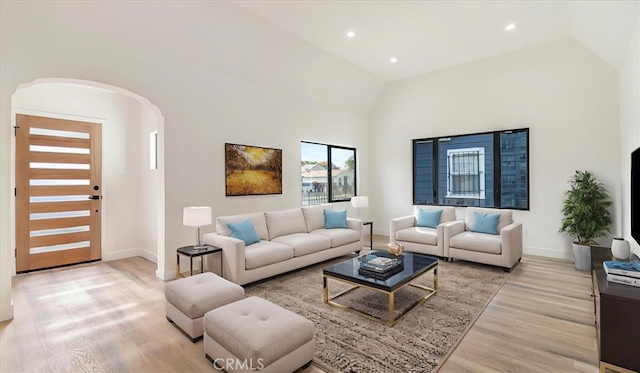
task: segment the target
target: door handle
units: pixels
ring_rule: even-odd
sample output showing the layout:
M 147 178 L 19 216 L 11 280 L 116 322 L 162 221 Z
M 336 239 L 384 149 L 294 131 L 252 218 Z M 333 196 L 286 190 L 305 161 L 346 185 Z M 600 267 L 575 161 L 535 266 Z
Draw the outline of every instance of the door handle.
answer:
M 101 199 L 101 196 L 99 195 L 93 195 L 89 196 L 89 199 L 93 200 L 97 200 Z

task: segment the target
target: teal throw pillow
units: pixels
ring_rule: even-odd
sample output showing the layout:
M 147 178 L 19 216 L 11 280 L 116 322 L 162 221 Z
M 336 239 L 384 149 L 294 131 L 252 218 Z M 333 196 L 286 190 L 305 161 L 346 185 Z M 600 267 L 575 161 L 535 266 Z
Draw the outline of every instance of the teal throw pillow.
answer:
M 253 224 L 251 220 L 246 220 L 236 223 L 227 223 L 227 227 L 229 228 L 231 237 L 243 240 L 246 246 L 256 243 L 260 242 L 260 240 Z
M 472 232 L 484 233 L 496 235 L 498 234 L 497 229 L 498 222 L 501 214 L 485 214 L 474 212 L 474 218 L 473 223 L 471 229 Z
M 440 221 L 441 216 L 443 211 L 442 209 L 430 211 L 421 209 L 418 211 L 417 224 L 415 224 L 419 227 L 423 227 L 436 228 Z
M 328 229 L 339 228 L 348 228 L 347 221 L 347 210 L 335 210 L 337 211 L 324 210 L 325 224 L 324 228 Z

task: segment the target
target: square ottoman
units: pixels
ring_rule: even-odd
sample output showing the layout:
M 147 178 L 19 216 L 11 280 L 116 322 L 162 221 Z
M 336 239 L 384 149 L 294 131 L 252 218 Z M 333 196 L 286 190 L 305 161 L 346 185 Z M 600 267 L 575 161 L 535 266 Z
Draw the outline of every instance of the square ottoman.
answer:
M 284 373 L 293 372 L 302 367 L 308 367 L 313 359 L 315 346 L 314 337 L 315 328 L 313 322 L 303 317 L 259 297 L 250 297 L 243 300 L 220 307 L 206 313 L 204 317 L 204 349 L 206 358 L 219 368 L 232 372 L 256 372 L 254 371 Z
M 177 326 L 194 342 L 203 338 L 203 317 L 205 313 L 219 307 L 245 298 L 244 288 L 210 272 L 207 272 L 167 283 L 165 287 L 165 301 L 166 318 Z

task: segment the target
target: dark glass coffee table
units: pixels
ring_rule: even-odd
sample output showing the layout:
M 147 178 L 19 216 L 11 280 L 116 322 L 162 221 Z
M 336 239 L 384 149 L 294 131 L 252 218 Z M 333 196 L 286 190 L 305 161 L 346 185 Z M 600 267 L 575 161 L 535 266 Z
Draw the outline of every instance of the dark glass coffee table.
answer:
M 393 326 L 400 319 L 423 302 L 437 293 L 438 285 L 438 259 L 427 255 L 409 252 L 404 252 L 401 256 L 405 265 L 401 271 L 383 279 L 369 277 L 358 272 L 365 255 L 338 263 L 323 270 L 323 302 L 341 309 L 356 313 L 369 319 Z M 380 292 L 388 295 L 388 320 L 382 319 L 345 305 L 339 304 L 333 300 L 358 288 L 364 288 Z M 395 292 L 406 286 L 410 286 L 427 291 L 426 295 L 410 306 L 395 318 Z M 328 279 L 344 282 L 354 286 L 329 298 Z M 432 288 L 410 282 L 430 272 L 433 271 L 434 284 Z M 395 257 L 385 251 L 374 251 L 368 255 Z

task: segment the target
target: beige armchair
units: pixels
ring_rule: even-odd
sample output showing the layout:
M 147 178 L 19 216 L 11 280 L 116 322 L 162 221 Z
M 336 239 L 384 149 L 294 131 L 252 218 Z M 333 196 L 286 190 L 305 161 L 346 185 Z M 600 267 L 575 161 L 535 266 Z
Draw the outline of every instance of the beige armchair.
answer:
M 449 238 L 448 256 L 452 259 L 459 259 L 503 267 L 508 272 L 515 263 L 521 259 L 523 242 L 522 235 L 522 224 L 513 222 L 512 211 L 507 210 L 467 207 L 464 221 L 458 221 L 451 225 L 445 227 L 445 233 Z M 473 232 L 474 222 L 474 213 L 485 214 L 500 214 L 496 229 L 496 234 Z
M 401 243 L 404 247 L 406 251 L 414 252 L 441 257 L 449 257 L 448 253 L 449 245 L 448 241 L 449 237 L 445 233 L 445 227 L 455 222 L 456 216 L 456 212 L 453 207 L 422 205 L 415 205 L 413 215 L 391 219 L 390 224 L 390 241 Z M 427 211 L 432 211 L 443 210 L 436 228 L 424 227 L 417 226 L 418 218 L 421 209 Z

